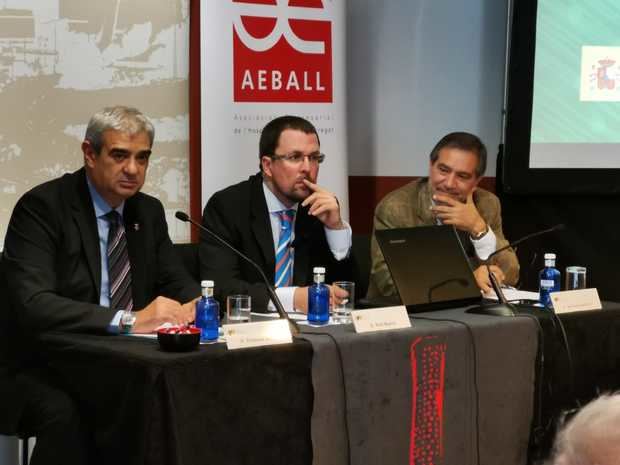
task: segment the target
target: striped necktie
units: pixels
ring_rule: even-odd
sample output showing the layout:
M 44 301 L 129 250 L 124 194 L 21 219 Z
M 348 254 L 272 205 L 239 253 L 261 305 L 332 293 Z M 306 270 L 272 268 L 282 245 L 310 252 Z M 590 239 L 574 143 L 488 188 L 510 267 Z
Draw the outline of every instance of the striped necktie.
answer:
M 131 272 L 124 226 L 120 215 L 117 211 L 113 210 L 105 215 L 110 224 L 107 248 L 108 268 L 110 303 L 110 308 L 116 310 L 133 310 L 133 305 L 131 283 Z
M 280 231 L 278 244 L 276 252 L 275 287 L 289 286 L 292 284 L 293 270 L 293 258 L 291 250 L 292 228 L 295 215 L 295 210 L 284 210 L 277 212 L 280 222 Z

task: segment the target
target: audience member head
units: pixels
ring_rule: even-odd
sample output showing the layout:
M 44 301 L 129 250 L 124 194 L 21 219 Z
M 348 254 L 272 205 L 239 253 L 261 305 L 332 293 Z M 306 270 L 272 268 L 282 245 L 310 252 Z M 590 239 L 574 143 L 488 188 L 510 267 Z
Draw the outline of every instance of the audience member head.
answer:
M 486 160 L 487 156 L 486 147 L 478 137 L 472 134 L 464 132 L 454 132 L 443 137 L 436 145 L 430 154 L 429 179 L 433 193 L 437 192 L 449 195 L 464 202 L 469 194 L 475 190 L 486 169 Z
M 307 180 L 315 184 L 318 175 L 319 165 L 325 157 L 320 151 L 320 142 L 316 128 L 309 121 L 297 116 L 283 116 L 274 119 L 267 124 L 262 131 L 259 143 L 259 153 L 260 167 L 265 181 L 270 190 L 287 206 L 303 200 L 310 195 L 310 190 L 302 181 Z
M 143 186 L 154 137 L 154 126 L 138 109 L 122 106 L 107 107 L 91 117 L 87 128 L 85 138 L 82 144 L 86 174 L 96 190 L 110 206 L 116 208 L 125 200 L 138 192 Z
M 620 393 L 603 395 L 586 405 L 569 421 L 562 427 L 555 440 L 552 465 L 617 465 L 620 461 Z

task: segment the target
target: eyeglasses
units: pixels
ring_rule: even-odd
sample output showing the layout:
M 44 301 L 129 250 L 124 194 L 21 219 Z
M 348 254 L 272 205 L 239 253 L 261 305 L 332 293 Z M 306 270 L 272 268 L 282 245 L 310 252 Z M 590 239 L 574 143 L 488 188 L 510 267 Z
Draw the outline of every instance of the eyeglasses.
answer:
M 284 155 L 277 155 L 275 154 L 270 157 L 275 160 L 283 160 L 292 164 L 296 165 L 301 164 L 307 157 L 309 164 L 321 164 L 325 159 L 325 154 L 321 153 L 314 153 L 307 155 L 298 152 L 293 153 Z

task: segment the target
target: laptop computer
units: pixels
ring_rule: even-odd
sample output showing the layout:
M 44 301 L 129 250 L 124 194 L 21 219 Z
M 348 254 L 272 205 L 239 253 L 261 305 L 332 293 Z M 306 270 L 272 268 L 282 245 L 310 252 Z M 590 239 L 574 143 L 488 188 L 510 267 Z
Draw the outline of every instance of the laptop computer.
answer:
M 472 269 L 456 230 L 453 226 L 440 225 L 381 230 L 374 232 L 401 300 L 410 313 L 481 304 L 482 297 L 474 277 Z

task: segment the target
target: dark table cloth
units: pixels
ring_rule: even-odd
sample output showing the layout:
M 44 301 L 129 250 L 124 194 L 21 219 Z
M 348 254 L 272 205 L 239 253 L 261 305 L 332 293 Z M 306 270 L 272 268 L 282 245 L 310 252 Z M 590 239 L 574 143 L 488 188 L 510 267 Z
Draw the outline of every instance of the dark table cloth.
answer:
M 66 334 L 50 334 L 43 338 L 46 354 L 52 368 L 66 381 L 67 387 L 78 400 L 94 437 L 96 460 L 103 464 L 168 464 L 172 465 L 211 464 L 310 464 L 312 460 L 310 423 L 313 401 L 311 374 L 312 350 L 310 344 L 300 341 L 287 345 L 228 352 L 223 344 L 203 346 L 197 351 L 181 354 L 160 351 L 156 340 L 119 336 L 113 337 Z
M 301 337 L 289 345 L 229 351 L 221 343 L 202 347 L 197 351 L 184 354 L 162 353 L 155 340 L 126 337 L 50 334 L 43 337 L 41 351 L 78 400 L 92 432 L 98 463 L 133 464 L 331 464 L 492 465 L 526 464 L 531 428 L 545 426 L 547 438 L 560 411 L 575 405 L 575 399 L 590 400 L 599 390 L 620 389 L 620 305 L 607 303 L 603 311 L 561 315 L 573 360 L 574 384 L 556 325 L 536 309 L 541 325 L 525 315 L 514 318 L 471 315 L 459 309 L 413 315 L 411 329 L 355 335 L 352 325 L 313 328 L 303 325 Z M 537 358 L 540 339 L 544 346 L 544 358 Z M 538 439 L 537 448 L 546 447 Z
M 471 464 L 506 465 L 526 464 L 534 395 L 535 362 L 537 351 L 537 324 L 527 318 L 501 318 L 466 314 L 462 309 L 414 315 L 411 329 L 355 335 L 352 326 L 304 329 L 303 336 L 312 342 L 316 354 L 313 371 L 315 398 L 313 433 L 315 457 L 321 465 L 358 464 L 465 465 Z

